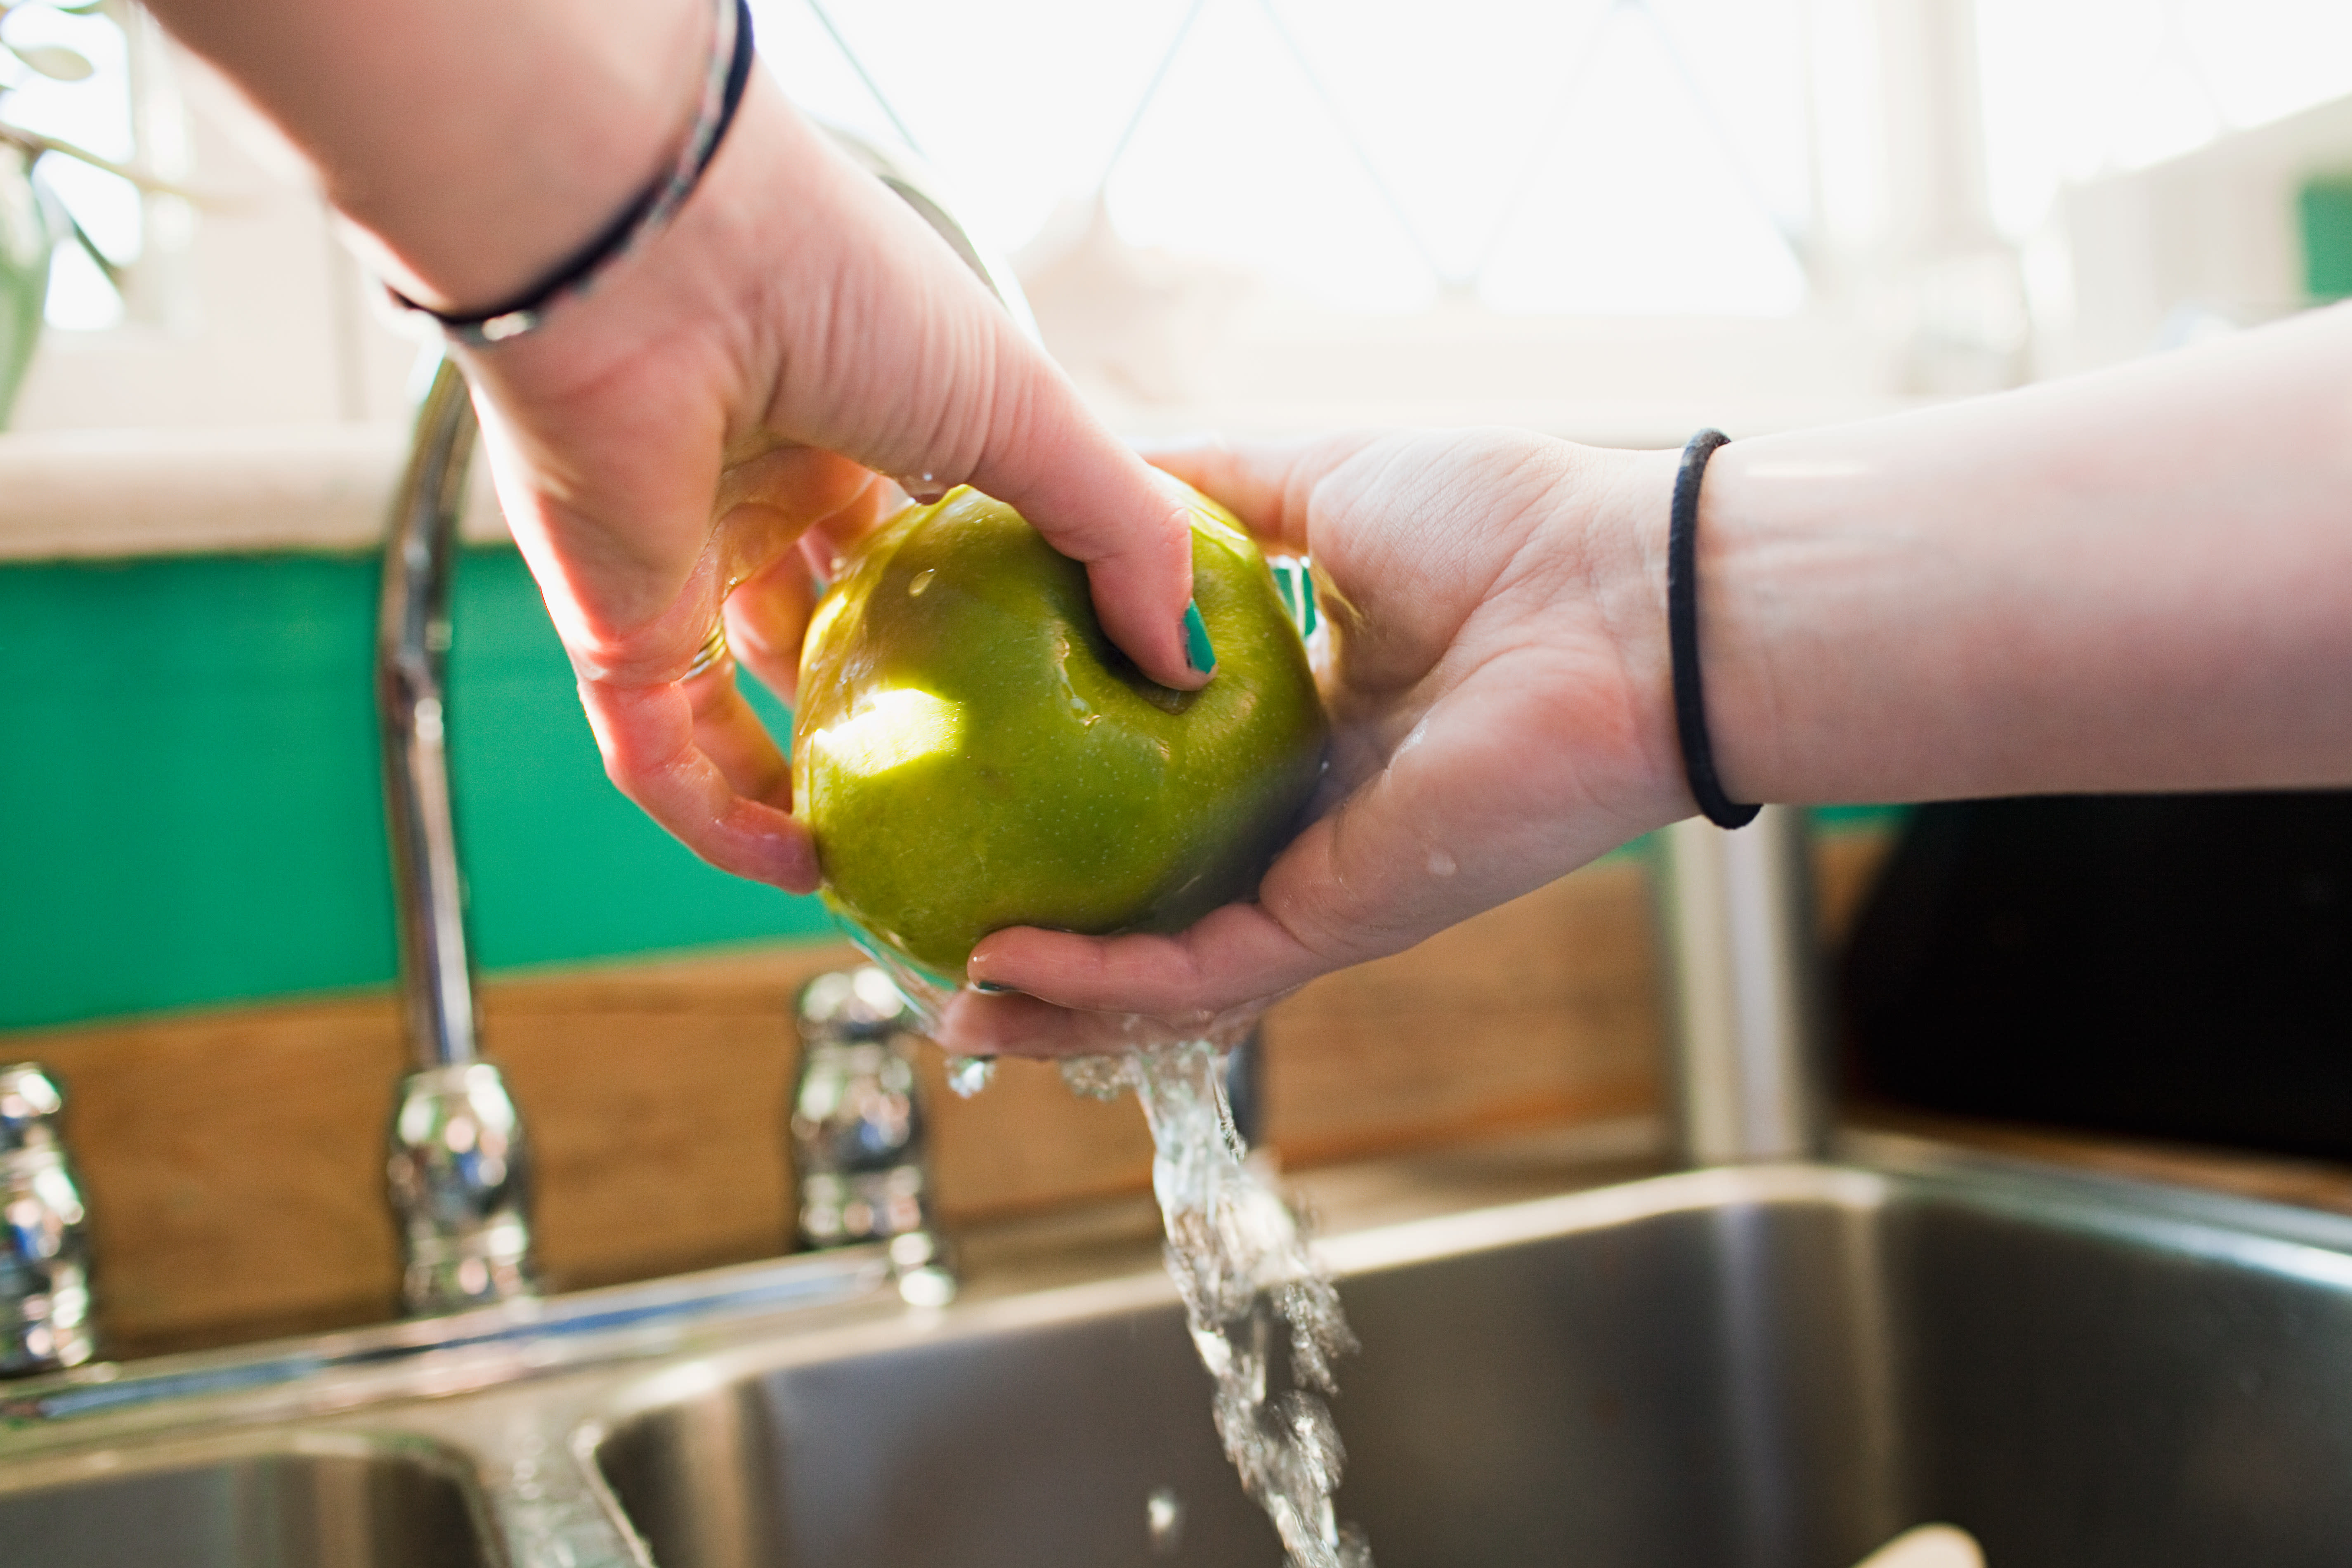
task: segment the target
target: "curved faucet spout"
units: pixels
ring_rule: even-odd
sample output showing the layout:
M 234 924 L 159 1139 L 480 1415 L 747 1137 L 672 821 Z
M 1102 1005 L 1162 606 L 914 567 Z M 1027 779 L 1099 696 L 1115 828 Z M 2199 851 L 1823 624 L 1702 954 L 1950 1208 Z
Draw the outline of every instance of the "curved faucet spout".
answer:
M 419 412 L 410 462 L 394 506 L 382 576 L 376 669 L 405 1019 L 415 1064 L 419 1068 L 460 1066 L 478 1059 L 478 1041 L 446 753 L 446 665 L 452 637 L 449 606 L 457 532 L 477 428 L 466 382 L 453 361 L 443 360 Z
M 412 1315 L 454 1310 L 530 1293 L 534 1274 L 529 1218 L 530 1162 L 520 1122 L 496 1067 L 479 1060 L 478 1020 L 466 931 L 446 752 L 446 666 L 452 637 L 449 601 L 477 425 L 466 383 L 453 361 L 443 360 L 419 412 L 410 462 L 394 502 L 383 563 L 376 669 L 405 1026 L 415 1069 L 403 1080 L 392 1121 L 387 1176 L 404 1248 L 403 1299 Z

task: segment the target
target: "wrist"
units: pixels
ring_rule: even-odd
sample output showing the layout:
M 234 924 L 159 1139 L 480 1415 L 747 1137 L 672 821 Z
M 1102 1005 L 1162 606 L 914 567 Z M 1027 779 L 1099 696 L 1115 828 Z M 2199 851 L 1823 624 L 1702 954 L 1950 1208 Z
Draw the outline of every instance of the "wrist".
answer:
M 1853 731 L 1849 722 L 1878 703 L 1874 682 L 1889 671 L 1886 658 L 1856 661 L 1839 647 L 1856 608 L 1877 603 L 1880 616 L 1895 602 L 1885 592 L 1891 575 L 1906 567 L 1865 525 L 1873 508 L 1855 495 L 1858 479 L 1873 466 L 1855 459 L 1839 438 L 1801 432 L 1729 444 L 1714 455 L 1699 500 L 1696 542 L 1697 618 L 1708 731 L 1718 776 L 1734 801 L 1802 802 L 1843 798 L 1853 781 L 1845 750 L 1852 733 L 1874 733 L 1875 745 L 1892 754 L 1902 743 L 1898 724 L 1865 721 Z
M 1583 531 L 1590 542 L 1589 578 L 1573 590 L 1590 595 L 1614 655 L 1624 699 L 1618 753 L 1623 758 L 1625 798 L 1617 803 L 1629 837 L 1693 813 L 1675 725 L 1666 588 L 1670 512 L 1679 451 L 1581 450 L 1590 483 L 1565 498 L 1567 527 Z
M 488 7 L 456 0 L 257 0 L 225 6 L 201 0 L 162 0 L 155 9 L 184 42 L 220 65 L 305 153 L 370 266 L 402 292 L 436 310 L 461 311 L 511 297 L 577 251 L 666 165 L 693 116 L 713 27 L 710 0 L 518 0 Z
M 579 253 L 672 164 L 696 118 L 712 46 L 714 9 L 709 0 L 635 0 L 583 16 L 570 7 L 528 5 L 502 21 L 530 64 L 521 78 L 477 86 L 486 101 L 459 110 L 461 153 L 444 142 L 415 163 L 415 177 L 390 182 L 372 178 L 331 197 L 370 239 L 384 279 L 418 303 L 446 313 L 487 310 L 526 291 Z
M 828 291 L 805 279 L 797 290 L 787 280 L 785 260 L 804 264 L 816 249 L 814 216 L 838 208 L 836 161 L 823 132 L 796 112 L 763 71 L 754 68 L 732 126 L 695 188 L 663 230 L 598 278 L 597 287 L 552 311 L 541 330 L 491 345 L 454 344 L 477 387 L 528 385 L 540 400 L 588 396 L 599 384 L 651 363 L 688 354 L 723 367 L 724 383 L 749 391 L 768 374 L 768 363 L 807 325 L 800 314 Z M 746 405 L 716 435 L 727 461 L 742 456 L 738 445 L 759 437 L 749 422 L 766 411 Z
M 909 209 L 836 153 L 824 132 L 794 110 L 765 72 L 753 71 L 733 127 L 671 225 L 603 276 L 595 289 L 551 311 L 543 329 L 488 346 L 453 345 L 484 412 L 486 441 L 509 520 L 533 563 L 562 577 L 566 642 L 580 650 L 646 638 L 703 561 L 737 468 L 801 447 L 856 453 L 853 442 L 801 416 L 799 402 L 836 413 L 872 400 L 856 390 L 832 398 L 794 392 L 791 371 L 821 391 L 842 373 L 890 356 L 859 352 L 863 340 L 837 319 L 852 288 L 888 263 L 888 252 L 856 242 L 866 231 L 855 212 L 860 200 L 916 227 L 902 250 L 929 234 Z M 551 431 L 581 429 L 625 421 L 632 440 L 559 454 Z M 832 357 L 791 352 L 790 345 L 813 343 Z M 582 460 L 593 461 L 594 484 L 582 478 Z

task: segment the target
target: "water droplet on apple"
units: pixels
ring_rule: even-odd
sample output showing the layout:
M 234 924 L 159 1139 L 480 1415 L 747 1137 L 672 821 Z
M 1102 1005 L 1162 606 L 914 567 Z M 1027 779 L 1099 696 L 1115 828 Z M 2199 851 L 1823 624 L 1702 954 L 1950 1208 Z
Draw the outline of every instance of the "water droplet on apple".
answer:
M 907 592 L 910 597 L 920 596 L 933 582 L 936 574 L 935 569 L 927 568 L 915 575 L 909 583 Z
M 910 476 L 900 476 L 894 481 L 917 503 L 928 505 L 941 500 L 951 487 L 941 482 L 933 472 L 926 471 Z

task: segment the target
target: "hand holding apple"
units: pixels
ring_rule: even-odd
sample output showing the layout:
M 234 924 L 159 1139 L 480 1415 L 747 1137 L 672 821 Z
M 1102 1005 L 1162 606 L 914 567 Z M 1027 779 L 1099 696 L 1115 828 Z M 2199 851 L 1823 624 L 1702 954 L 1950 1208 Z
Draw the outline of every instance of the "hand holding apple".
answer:
M 1183 931 L 1091 938 L 1034 929 L 996 931 L 972 953 L 970 973 L 1025 994 L 959 997 L 939 1037 L 950 1050 L 1052 1055 L 1099 1050 L 1113 1041 L 1186 1037 L 1243 1016 L 1318 975 L 1410 947 L 1433 932 L 1535 888 L 1688 810 L 1673 730 L 1663 599 L 1664 533 L 1675 454 L 1598 451 L 1520 430 L 1355 435 L 1296 446 L 1159 454 L 1161 465 L 1224 501 L 1271 547 L 1312 554 L 1335 651 L 1323 682 L 1335 732 L 1319 815 L 1278 857 L 1251 901 L 1224 905 Z
M 1093 934 L 1179 931 L 1214 908 L 1253 895 L 1260 874 L 1294 829 L 1320 774 L 1328 728 L 1300 638 L 1257 546 L 1223 510 L 1202 500 L 1192 511 L 1194 598 L 1217 657 L 1213 679 L 1194 692 L 1152 682 L 1110 644 L 1094 616 L 1084 567 L 1058 553 L 1010 507 L 964 488 L 934 505 L 909 508 L 861 542 L 812 616 L 802 656 L 793 753 L 795 810 L 812 831 L 828 900 L 878 955 L 941 990 L 961 984 L 972 944 L 1000 928 L 1035 925 Z

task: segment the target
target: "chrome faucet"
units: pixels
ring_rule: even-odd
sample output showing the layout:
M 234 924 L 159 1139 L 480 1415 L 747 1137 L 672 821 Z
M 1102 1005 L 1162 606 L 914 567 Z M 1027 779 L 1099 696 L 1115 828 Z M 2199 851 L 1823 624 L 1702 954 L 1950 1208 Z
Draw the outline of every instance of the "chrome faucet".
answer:
M 1672 825 L 1657 836 L 1652 868 L 1669 1000 L 1669 1079 L 1675 1143 L 1683 1163 L 1693 1166 L 1823 1158 L 1831 1131 L 1821 953 L 1814 929 L 1809 831 L 1803 808 L 1769 805 L 1749 826 L 1729 833 L 1696 817 Z
M 449 1311 L 530 1293 L 534 1277 L 529 1215 L 530 1161 L 520 1118 L 497 1068 L 481 1059 L 446 757 L 446 664 L 452 636 L 449 605 L 457 535 L 477 426 L 466 384 L 454 362 L 441 362 L 419 412 L 409 464 L 392 511 L 383 574 L 376 671 L 399 944 L 404 1018 L 415 1068 L 403 1079 L 391 1126 L 387 1173 L 404 1249 L 402 1301 L 411 1315 Z
M 17 1375 L 77 1365 L 89 1359 L 94 1351 L 86 1209 L 56 1123 L 64 1099 L 54 1080 L 38 1063 L 0 1066 L 0 1375 Z
M 953 1294 L 953 1280 L 935 1221 L 924 1116 L 914 1058 L 919 1043 L 918 1016 L 880 968 L 870 965 L 818 975 L 801 989 L 794 1008 L 801 1054 L 789 1113 L 789 1140 L 798 1187 L 798 1236 L 804 1247 L 822 1248 L 870 1241 L 886 1242 L 902 1295 L 919 1305 L 943 1304 Z

